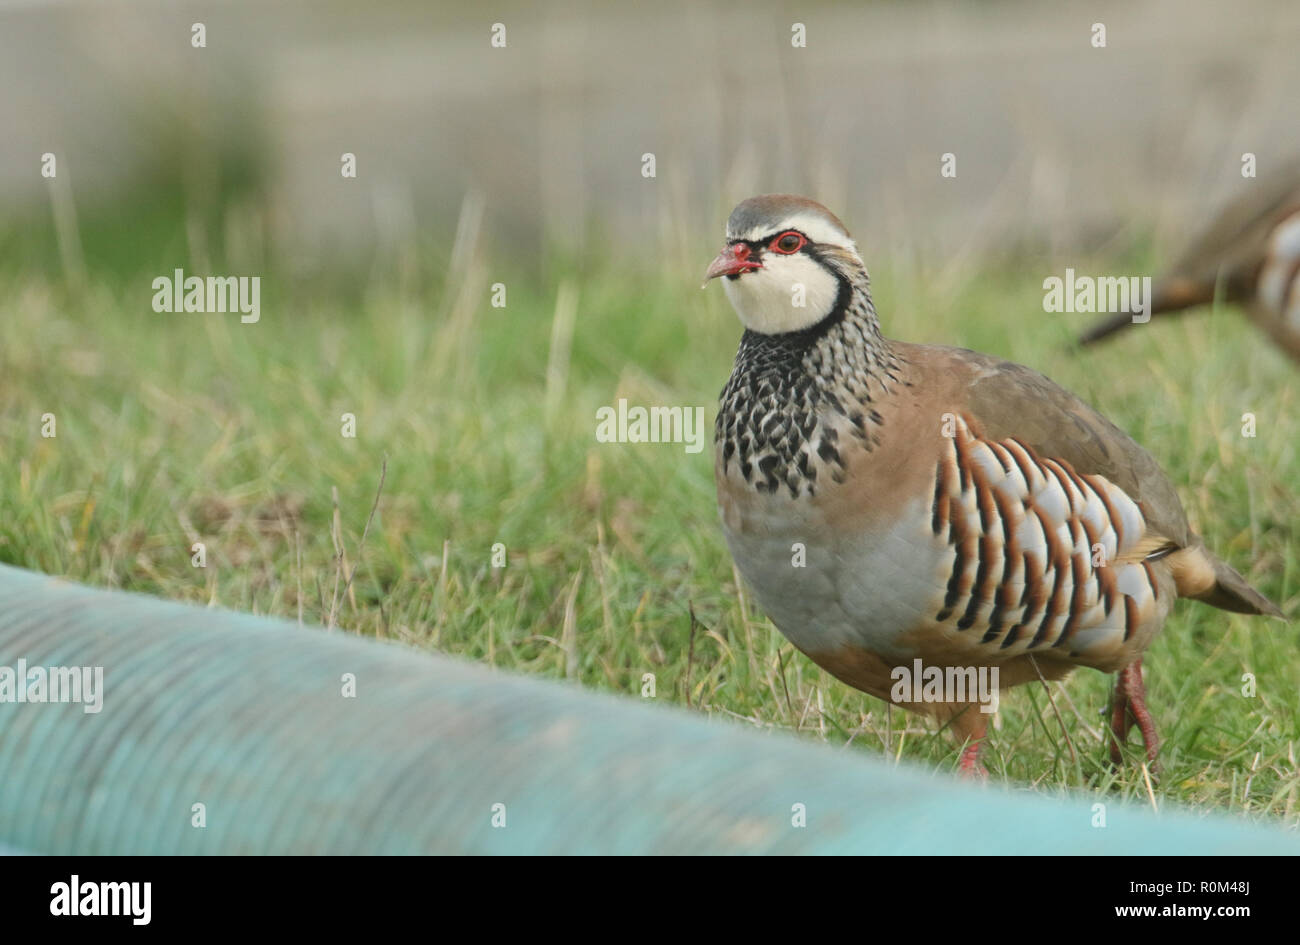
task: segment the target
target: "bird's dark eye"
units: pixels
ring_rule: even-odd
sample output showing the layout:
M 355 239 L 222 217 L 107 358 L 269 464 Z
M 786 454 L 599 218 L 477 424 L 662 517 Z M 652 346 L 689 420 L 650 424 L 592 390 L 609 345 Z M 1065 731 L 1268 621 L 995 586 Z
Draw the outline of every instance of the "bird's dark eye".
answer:
M 799 250 L 805 243 L 804 237 L 796 231 L 787 231 L 774 239 L 770 246 L 772 250 L 785 254 L 791 254 Z

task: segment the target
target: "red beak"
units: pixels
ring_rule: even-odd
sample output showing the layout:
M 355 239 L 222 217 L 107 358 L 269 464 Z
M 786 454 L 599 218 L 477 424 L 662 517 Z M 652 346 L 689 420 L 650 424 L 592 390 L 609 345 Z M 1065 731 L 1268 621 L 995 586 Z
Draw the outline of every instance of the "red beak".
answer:
M 707 286 L 708 281 L 719 276 L 727 276 L 736 275 L 754 270 L 762 267 L 761 263 L 749 258 L 752 250 L 747 243 L 737 242 L 724 248 L 710 264 L 705 274 L 706 278 L 702 287 Z

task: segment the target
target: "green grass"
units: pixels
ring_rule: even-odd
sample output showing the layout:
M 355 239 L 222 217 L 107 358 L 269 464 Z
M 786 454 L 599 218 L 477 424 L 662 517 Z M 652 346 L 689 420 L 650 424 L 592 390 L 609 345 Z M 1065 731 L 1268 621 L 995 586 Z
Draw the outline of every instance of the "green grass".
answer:
M 76 294 L 26 269 L 0 275 L 0 560 L 101 586 L 325 624 L 471 659 L 502 668 L 639 697 L 644 673 L 655 674 L 658 698 L 727 719 L 950 771 L 958 750 L 923 723 L 836 682 L 791 648 L 738 587 L 714 511 L 711 450 L 691 455 L 678 446 L 596 443 L 595 410 L 626 395 L 632 402 L 703 405 L 710 425 L 740 330 L 719 289 L 697 289 L 706 251 L 691 267 L 660 272 L 586 271 L 538 285 L 472 265 L 450 278 L 372 279 L 372 285 L 406 285 L 347 301 L 263 279 L 262 322 L 243 326 L 235 315 L 153 314 L 147 277 L 92 277 Z M 1043 314 L 1041 278 L 1063 267 L 1025 266 L 949 272 L 887 262 L 873 267 L 878 307 L 891 337 L 960 344 L 1031 364 L 1096 404 L 1164 462 L 1200 533 L 1291 614 L 1300 598 L 1300 414 L 1296 371 L 1234 312 L 1206 313 L 1140 331 L 1114 345 L 1075 356 L 1064 345 L 1086 317 Z M 1112 772 L 1099 737 L 1109 678 L 1085 669 L 1062 685 L 1021 687 L 1005 697 L 987 757 L 992 776 L 1047 792 L 1078 786 L 1102 795 L 1300 821 L 1296 759 L 1300 666 L 1294 627 L 1182 602 L 1146 657 L 1149 698 L 1165 741 L 1161 776 L 1149 797 L 1135 734 L 1131 766 Z M 578 293 L 571 351 L 551 354 L 554 314 L 562 283 Z M 386 480 L 364 548 L 360 543 L 386 459 Z M 508 307 L 491 308 L 487 285 L 507 281 Z M 1256 414 L 1258 437 L 1241 437 L 1241 414 Z M 206 543 L 208 567 L 191 567 L 191 546 Z M 341 437 L 342 413 L 356 414 L 357 438 Z M 57 415 L 57 438 L 40 436 L 43 413 Z M 508 566 L 491 568 L 492 545 L 508 549 Z M 1244 672 L 1259 680 L 1255 698 L 1241 696 Z M 1112 262 L 1079 271 L 1128 271 Z

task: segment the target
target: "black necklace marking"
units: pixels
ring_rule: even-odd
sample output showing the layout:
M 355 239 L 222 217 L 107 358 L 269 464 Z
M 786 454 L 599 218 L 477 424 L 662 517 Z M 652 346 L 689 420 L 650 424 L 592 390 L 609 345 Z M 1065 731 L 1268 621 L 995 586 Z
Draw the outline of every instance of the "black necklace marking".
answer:
M 876 429 L 884 422 L 871 400 L 900 381 L 901 361 L 880 334 L 865 272 L 848 274 L 818 257 L 836 276 L 840 287 L 831 312 L 819 322 L 802 330 L 772 336 L 745 330 L 730 377 L 721 394 L 721 404 L 715 426 L 715 440 L 720 446 L 724 474 L 734 459 L 743 478 L 759 492 L 775 493 L 784 483 L 793 498 L 815 494 L 820 467 L 835 482 L 843 482 L 846 466 L 840 452 L 840 433 L 845 429 L 857 442 L 856 447 L 870 451 L 880 442 Z

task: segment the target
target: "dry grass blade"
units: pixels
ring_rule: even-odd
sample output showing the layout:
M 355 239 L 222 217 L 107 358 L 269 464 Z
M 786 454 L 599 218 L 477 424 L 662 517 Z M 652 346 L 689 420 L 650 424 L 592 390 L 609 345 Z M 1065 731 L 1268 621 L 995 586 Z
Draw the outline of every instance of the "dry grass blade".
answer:
M 687 708 L 691 707 L 691 674 L 693 665 L 694 649 L 697 625 L 697 619 L 693 607 L 693 601 L 688 601 L 688 610 L 690 622 L 689 638 L 685 682 L 685 700 Z
M 357 561 L 350 570 L 346 583 L 343 589 L 343 596 L 347 596 L 350 590 L 357 570 L 360 566 L 365 545 L 383 490 L 387 472 L 387 456 L 382 459 L 380 478 L 374 501 L 365 524 L 357 551 Z M 335 609 L 338 599 L 337 594 L 331 604 L 329 618 L 327 624 L 327 629 L 332 629 L 335 624 Z M 334 490 L 336 524 L 338 519 L 337 488 Z M 340 556 L 342 554 L 341 533 L 336 541 Z M 337 589 L 337 573 L 336 575 L 336 591 Z
M 1030 661 L 1046 692 L 1054 714 L 1061 728 L 1062 734 L 1070 754 L 1071 762 L 1077 764 L 1078 759 L 1063 718 L 1056 703 L 1052 690 L 1042 673 L 1036 661 L 1031 654 Z

